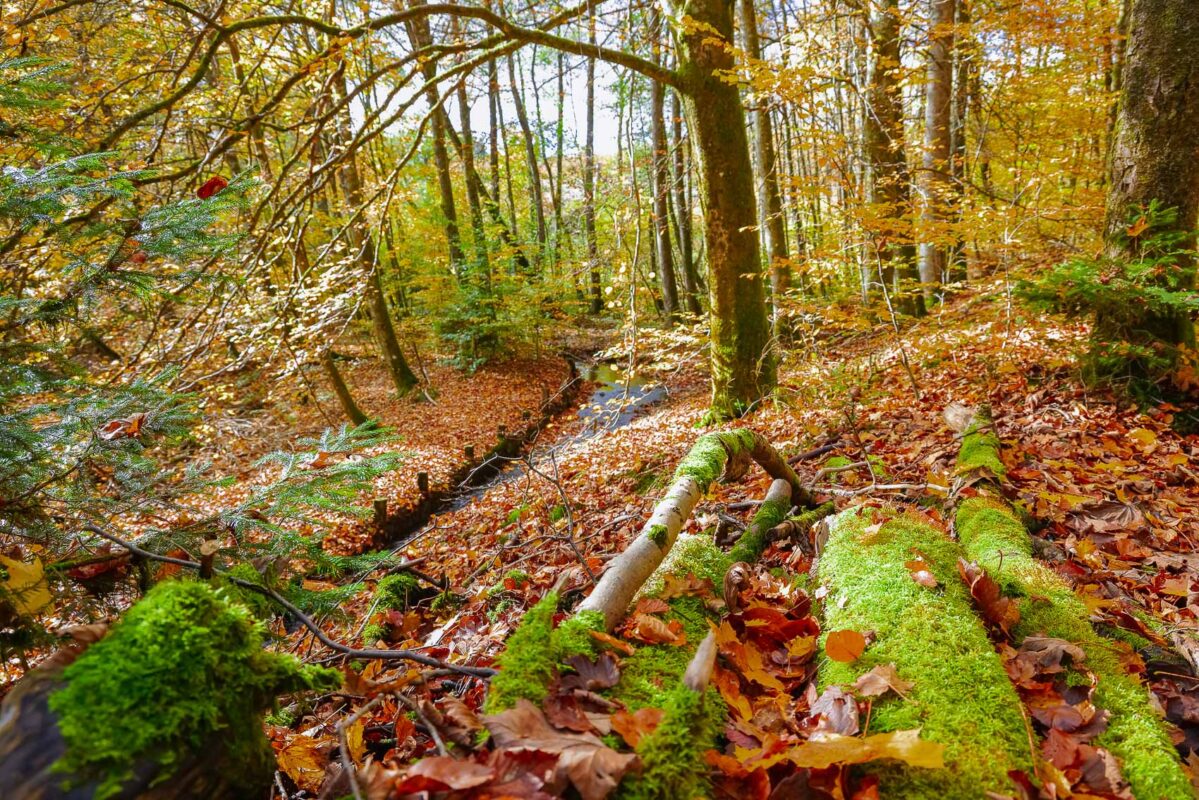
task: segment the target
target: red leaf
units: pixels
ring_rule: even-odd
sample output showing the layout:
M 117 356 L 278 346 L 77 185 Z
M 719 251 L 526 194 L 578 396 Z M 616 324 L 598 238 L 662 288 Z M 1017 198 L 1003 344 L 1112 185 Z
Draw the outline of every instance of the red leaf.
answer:
M 196 192 L 198 199 L 207 199 L 219 193 L 228 186 L 228 181 L 220 176 L 214 176 L 201 186 Z

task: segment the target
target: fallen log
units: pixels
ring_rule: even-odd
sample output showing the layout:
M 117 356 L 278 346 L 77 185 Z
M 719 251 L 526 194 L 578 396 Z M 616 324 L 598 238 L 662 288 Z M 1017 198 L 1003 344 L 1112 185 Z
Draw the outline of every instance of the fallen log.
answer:
M 6 797 L 51 800 L 58 798 L 239 798 L 264 795 L 271 782 L 275 759 L 262 729 L 263 715 L 282 693 L 339 687 L 342 675 L 332 669 L 303 665 L 293 657 L 262 650 L 263 631 L 244 606 L 228 602 L 223 594 L 205 583 L 181 580 L 159 583 L 98 641 L 73 660 L 52 658 L 49 666 L 34 670 L 17 684 L 0 707 L 0 783 Z
M 521 698 L 537 702 L 545 697 L 548 686 L 545 676 L 554 674 L 559 663 L 573 655 L 595 655 L 593 632 L 611 631 L 624 616 L 636 595 L 663 562 L 698 501 L 716 479 L 733 480 L 743 475 L 753 461 L 759 464 L 767 473 L 790 488 L 790 496 L 783 501 L 779 492 L 766 510 L 759 509 L 764 532 L 782 521 L 794 502 L 807 504 L 811 497 L 792 467 L 760 434 L 745 429 L 706 434 L 699 439 L 677 467 L 673 482 L 634 541 L 608 567 L 593 590 L 570 617 L 555 629 L 551 623 L 559 600 L 556 592 L 550 592 L 528 612 L 497 661 L 500 672 L 491 680 L 486 707 L 489 714 L 509 709 Z M 715 567 L 717 586 L 730 562 L 723 558 Z
M 1000 454 L 1000 443 L 987 410 L 980 411 L 964 431 L 956 469 L 959 479 L 972 485 L 979 495 L 962 500 L 955 513 L 955 528 L 968 559 L 982 566 L 1016 602 L 1021 617 L 1011 632 L 1016 647 L 1028 636 L 1041 636 L 1068 641 L 1086 653 L 1082 666 L 1098 679 L 1093 696 L 1094 705 L 1110 713 L 1107 730 L 1093 741 L 1120 759 L 1123 773 L 1137 799 L 1150 800 L 1192 798 L 1194 794 L 1161 716 L 1152 708 L 1148 689 L 1124 668 L 1113 642 L 1097 633 L 1091 625 L 1089 609 L 1062 578 L 1033 556 L 1033 542 L 1017 511 L 1004 499 L 1002 483 L 1006 474 Z
M 990 791 L 1006 796 L 1015 790 L 1007 771 L 1032 769 L 1027 730 L 1019 699 L 956 571 L 961 549 L 927 519 L 913 513 L 886 518 L 885 513 L 857 507 L 830 518 L 830 533 L 817 567 L 819 581 L 827 591 L 822 647 L 831 633 L 846 630 L 873 634 L 874 639 L 862 656 L 849 663 L 826 660 L 820 670 L 821 685 L 851 685 L 874 668 L 893 665 L 900 679 L 913 685 L 901 695 L 890 693 L 872 701 L 869 730 L 882 733 L 920 728 L 920 738 L 943 744 L 946 767 L 939 769 L 917 768 L 891 762 L 871 764 L 870 772 L 880 777 L 879 795 L 886 798 L 978 798 Z M 937 581 L 934 587 L 917 581 L 909 564 L 915 559 Z

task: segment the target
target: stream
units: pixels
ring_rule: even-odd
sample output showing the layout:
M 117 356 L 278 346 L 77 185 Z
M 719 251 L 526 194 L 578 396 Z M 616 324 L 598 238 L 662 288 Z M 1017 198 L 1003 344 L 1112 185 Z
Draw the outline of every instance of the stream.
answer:
M 611 432 L 629 424 L 642 412 L 667 396 L 667 389 L 660 384 L 635 376 L 630 379 L 623 371 L 606 362 L 595 362 L 571 359 L 580 380 L 598 385 L 579 405 L 576 412 L 584 427 L 578 432 L 552 444 L 557 449 L 565 449 L 604 433 Z M 462 509 L 491 488 L 521 478 L 526 472 L 519 459 L 511 459 L 490 478 L 457 492 L 439 511 L 443 513 Z

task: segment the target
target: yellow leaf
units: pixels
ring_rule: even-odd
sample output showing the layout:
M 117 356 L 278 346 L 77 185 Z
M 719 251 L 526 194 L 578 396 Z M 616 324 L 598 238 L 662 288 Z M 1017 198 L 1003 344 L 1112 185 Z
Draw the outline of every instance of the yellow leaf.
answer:
M 34 615 L 52 604 L 52 597 L 44 575 L 44 570 L 41 560 L 35 556 L 31 563 L 0 556 L 0 563 L 7 575 L 2 584 L 7 593 L 11 596 L 12 604 L 20 614 Z
M 914 767 L 940 768 L 944 766 L 943 745 L 919 738 L 919 729 L 872 735 L 861 738 L 829 733 L 816 735 L 803 744 L 788 751 L 786 756 L 797 766 L 816 769 L 822 769 L 837 764 L 859 764 L 881 759 L 895 759 Z
M 364 738 L 365 728 L 365 721 L 360 718 L 352 725 L 345 730 L 346 742 L 353 764 L 361 764 L 366 751 L 366 746 Z
M 301 789 L 315 794 L 319 791 L 325 775 L 325 758 L 317 741 L 310 737 L 301 735 L 292 740 L 277 756 L 278 765 L 297 785 Z
M 1137 219 L 1131 227 L 1127 228 L 1127 233 L 1130 237 L 1135 238 L 1145 231 L 1149 226 L 1147 219 L 1143 216 Z
M 1129 432 L 1129 437 L 1134 439 L 1141 443 L 1144 447 L 1149 447 L 1157 442 L 1157 437 L 1155 433 L 1145 428 L 1138 428 Z

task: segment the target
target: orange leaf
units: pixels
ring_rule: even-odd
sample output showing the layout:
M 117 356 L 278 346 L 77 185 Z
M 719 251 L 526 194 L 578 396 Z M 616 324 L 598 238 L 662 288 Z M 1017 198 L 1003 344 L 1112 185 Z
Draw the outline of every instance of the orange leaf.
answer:
M 846 663 L 856 661 L 863 653 L 866 646 L 866 640 L 862 633 L 852 630 L 840 630 L 830 632 L 826 638 L 825 647 L 826 655 L 832 660 Z
M 664 710 L 650 707 L 644 707 L 631 714 L 624 710 L 619 711 L 612 715 L 611 720 L 612 729 L 622 737 L 630 746 L 635 748 L 643 737 L 653 732 L 661 722 L 665 714 Z
M 219 193 L 228 186 L 228 181 L 220 176 L 214 176 L 207 181 L 197 190 L 196 194 L 199 199 L 207 199 Z

